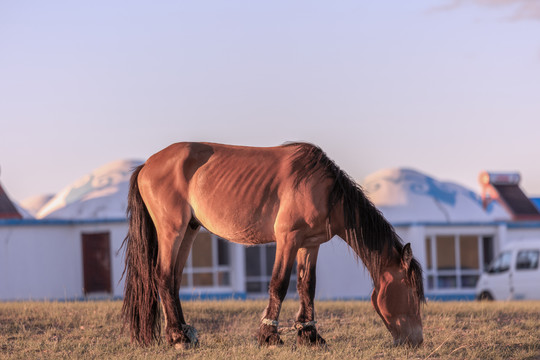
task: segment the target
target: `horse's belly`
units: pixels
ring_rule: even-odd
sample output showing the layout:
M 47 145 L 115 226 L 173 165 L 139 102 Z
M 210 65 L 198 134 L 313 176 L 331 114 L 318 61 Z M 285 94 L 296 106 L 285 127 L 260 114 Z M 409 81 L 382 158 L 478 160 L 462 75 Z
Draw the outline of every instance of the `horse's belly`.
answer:
M 194 214 L 198 221 L 209 231 L 223 238 L 233 242 L 248 245 L 269 243 L 275 241 L 273 229 L 273 223 L 271 214 L 240 206 L 234 207 L 210 207 L 203 204 L 192 204 Z
M 209 231 L 227 240 L 237 243 L 247 245 L 251 245 L 269 243 L 275 241 L 274 235 L 254 225 L 241 227 L 239 226 L 232 226 L 221 221 L 217 223 L 213 221 L 205 219 L 198 219 L 202 226 L 203 226 Z

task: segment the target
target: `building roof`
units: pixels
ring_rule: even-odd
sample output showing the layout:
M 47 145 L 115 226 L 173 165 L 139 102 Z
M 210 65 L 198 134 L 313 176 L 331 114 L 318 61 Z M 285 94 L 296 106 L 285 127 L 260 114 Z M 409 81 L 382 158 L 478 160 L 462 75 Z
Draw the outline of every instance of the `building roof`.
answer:
M 125 217 L 126 213 L 129 180 L 134 167 L 140 165 L 143 161 L 135 160 L 122 160 L 110 163 L 95 170 L 66 187 L 47 202 L 36 214 L 36 218 L 43 219 L 115 219 Z
M 15 206 L 9 198 L 7 194 L 4 190 L 0 183 L 0 219 L 19 219 L 23 216 L 20 214 Z
M 433 177 L 412 169 L 397 168 L 381 170 L 366 177 L 363 184 L 369 197 L 391 223 L 395 224 L 412 223 L 454 224 L 473 223 L 492 223 L 512 220 L 508 212 L 496 201 L 491 202 L 484 211 L 481 197 L 473 191 L 455 183 L 439 181 Z M 143 162 L 135 160 L 124 160 L 111 163 L 97 169 L 65 188 L 46 203 L 36 214 L 36 219 L 68 219 L 73 220 L 104 219 L 116 219 L 125 218 L 129 180 L 133 168 Z
M 43 208 L 54 196 L 54 194 L 45 194 L 43 195 L 33 196 L 25 199 L 19 202 L 20 207 L 24 209 L 28 213 L 30 217 L 35 217 L 41 208 Z
M 540 212 L 532 200 L 527 197 L 519 185 L 521 177 L 518 173 L 498 173 L 484 171 L 480 173 L 479 180 L 482 187 L 482 196 L 484 205 L 488 204 L 492 201 L 497 201 L 504 207 L 514 220 L 540 220 Z
M 463 223 L 468 222 L 483 223 L 510 220 L 510 216 L 499 203 L 493 202 L 484 210 L 481 197 L 473 191 L 453 182 L 444 182 L 415 170 L 402 168 L 393 168 L 379 171 L 368 176 L 364 181 L 364 187 L 369 197 L 391 223 L 397 223 Z

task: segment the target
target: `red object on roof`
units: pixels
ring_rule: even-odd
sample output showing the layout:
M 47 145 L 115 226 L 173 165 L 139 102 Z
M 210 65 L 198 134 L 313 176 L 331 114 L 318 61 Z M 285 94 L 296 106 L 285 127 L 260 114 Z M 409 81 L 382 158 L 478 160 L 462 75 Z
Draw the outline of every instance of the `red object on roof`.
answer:
M 17 208 L 13 204 L 0 184 L 0 219 L 22 219 L 22 215 L 18 212 Z
M 484 208 L 491 201 L 496 200 L 508 211 L 514 220 L 540 220 L 540 212 L 531 200 L 525 194 L 519 186 L 521 178 L 518 173 L 492 173 L 483 171 L 479 177 L 479 181 L 482 187 L 482 197 Z

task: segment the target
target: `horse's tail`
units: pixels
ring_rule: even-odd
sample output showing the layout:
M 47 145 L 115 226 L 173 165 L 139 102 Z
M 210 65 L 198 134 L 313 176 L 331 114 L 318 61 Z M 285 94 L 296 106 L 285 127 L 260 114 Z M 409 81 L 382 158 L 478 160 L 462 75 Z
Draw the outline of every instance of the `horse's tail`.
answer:
M 160 341 L 161 324 L 158 292 L 155 271 L 157 261 L 158 247 L 156 230 L 149 213 L 140 194 L 137 178 L 144 164 L 135 169 L 131 177 L 129 190 L 127 212 L 129 224 L 128 233 L 122 244 L 125 249 L 125 267 L 122 275 L 125 279 L 124 297 L 122 309 L 124 323 L 129 325 L 132 341 L 136 341 L 142 345 L 151 345 L 155 340 Z

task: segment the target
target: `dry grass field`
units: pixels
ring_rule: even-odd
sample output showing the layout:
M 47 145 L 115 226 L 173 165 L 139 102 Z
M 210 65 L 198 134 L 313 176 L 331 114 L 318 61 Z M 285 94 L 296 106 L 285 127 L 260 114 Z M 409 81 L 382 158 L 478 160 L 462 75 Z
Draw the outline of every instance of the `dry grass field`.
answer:
M 32 302 L 0 303 L 0 359 L 106 359 L 110 358 L 129 359 L 174 359 L 178 358 L 197 359 L 484 359 L 540 359 L 540 302 L 445 303 L 431 302 L 423 308 L 425 343 L 418 349 L 392 346 L 391 337 L 368 302 L 317 302 L 318 328 L 329 344 L 327 349 L 296 347 L 294 333 L 283 333 L 284 347 L 261 348 L 256 345 L 254 334 L 257 329 L 259 317 L 266 303 L 262 301 L 209 301 L 183 302 L 188 321 L 198 329 L 201 346 L 196 349 L 179 352 L 163 343 L 144 349 L 131 344 L 127 333 L 123 331 L 120 316 L 121 301 L 97 301 L 93 302 Z M 285 301 L 281 319 L 284 326 L 293 318 L 299 304 L 295 301 Z

